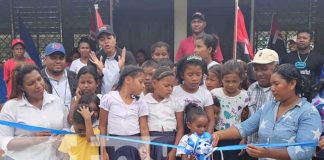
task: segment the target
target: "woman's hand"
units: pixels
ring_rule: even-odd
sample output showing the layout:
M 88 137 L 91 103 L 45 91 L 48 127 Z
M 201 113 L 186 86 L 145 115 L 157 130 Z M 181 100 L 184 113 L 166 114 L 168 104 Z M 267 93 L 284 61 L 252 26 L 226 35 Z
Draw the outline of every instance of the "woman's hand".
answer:
M 246 146 L 248 147 L 247 148 L 246 150 L 249 155 L 256 158 L 267 157 L 269 157 L 270 152 L 267 148 L 261 147 L 257 147 L 250 144 Z
M 41 131 L 43 132 L 38 132 L 34 133 L 35 138 L 34 138 L 32 143 L 35 144 L 37 144 L 48 141 L 50 136 L 51 136 L 51 133 L 48 131 Z
M 220 139 L 220 134 L 218 130 L 216 133 L 215 131 L 212 135 L 213 141 L 212 142 L 212 146 L 215 147 L 216 147 Z
M 104 67 L 103 60 L 101 56 L 99 61 L 99 59 L 98 59 L 95 53 L 96 52 L 91 51 L 90 55 L 90 59 L 89 60 L 93 63 L 95 64 L 98 69 L 98 70 L 101 74 Z
M 246 144 L 246 139 L 244 137 L 240 142 L 239 144 Z M 242 149 L 240 153 L 237 155 L 240 156 L 244 155 L 245 151 L 245 149 Z

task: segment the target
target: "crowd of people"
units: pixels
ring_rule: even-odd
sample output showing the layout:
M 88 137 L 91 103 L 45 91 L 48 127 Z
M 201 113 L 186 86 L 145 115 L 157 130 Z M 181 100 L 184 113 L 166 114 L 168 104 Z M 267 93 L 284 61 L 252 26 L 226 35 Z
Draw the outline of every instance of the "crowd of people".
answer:
M 25 50 L 25 43 L 19 38 L 12 40 L 13 58 L 7 60 L 3 66 L 3 77 L 7 90 L 6 101 L 0 109 L 0 120 L 59 130 L 75 132 L 77 134 L 56 135 L 49 131 L 34 132 L 0 124 L 0 152 L 5 160 L 36 159 L 42 160 L 71 159 L 82 160 L 108 159 L 115 160 L 121 158 L 133 160 L 143 159 L 168 160 L 182 159 L 187 160 L 195 159 L 196 155 L 186 151 L 190 135 L 195 134 L 199 136 L 209 132 L 212 136 L 212 143 L 214 147 L 244 144 L 248 144 L 245 150 L 215 152 L 206 159 L 244 160 L 263 159 L 322 159 L 324 155 L 320 149 L 324 147 L 324 139 L 321 138 L 324 115 L 324 56 L 311 50 L 310 45 L 313 39 L 313 33 L 307 29 L 298 31 L 294 50 L 280 59 L 277 53 L 270 49 L 259 50 L 250 63 L 234 59 L 224 61 L 220 49 L 218 36 L 204 32 L 207 23 L 204 15 L 198 11 L 191 18 L 192 35 L 180 42 L 175 63 L 170 58 L 170 48 L 167 43 L 160 41 L 152 45 L 149 59 L 144 50 L 138 50 L 134 56 L 128 49 L 117 47 L 116 35 L 111 27 L 106 25 L 98 29 L 96 36 L 100 50 L 96 53 L 92 51 L 90 41 L 85 37 L 79 41 L 77 50 L 80 54 L 79 58 L 74 60 L 68 68 L 66 64 L 67 53 L 62 43 L 50 43 L 45 47 L 44 68 L 38 68 L 31 59 L 24 56 Z M 147 144 L 103 138 L 98 134 L 113 136 L 122 139 L 133 139 L 180 146 L 185 148 L 169 148 Z M 312 141 L 320 146 L 302 146 L 298 145 L 278 148 L 270 148 L 258 147 L 253 144 L 298 143 Z M 254 69 L 249 72 L 249 66 Z

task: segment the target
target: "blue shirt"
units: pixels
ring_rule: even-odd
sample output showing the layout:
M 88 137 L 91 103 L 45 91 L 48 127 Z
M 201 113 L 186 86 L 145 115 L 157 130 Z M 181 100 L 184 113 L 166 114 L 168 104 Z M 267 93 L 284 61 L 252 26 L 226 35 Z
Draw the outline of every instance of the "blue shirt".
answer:
M 246 137 L 256 132 L 258 133 L 258 143 L 293 143 L 311 141 L 318 141 L 322 131 L 322 128 L 320 116 L 316 108 L 309 103 L 305 98 L 302 98 L 300 102 L 295 106 L 290 109 L 285 113 L 276 121 L 276 117 L 278 109 L 280 102 L 275 101 L 273 100 L 266 103 L 253 115 L 245 121 L 239 124 L 235 125 L 239 131 L 242 137 Z M 288 146 L 287 149 L 290 159 L 295 160 L 302 160 L 311 159 L 316 148 L 314 147 Z M 264 158 L 260 158 L 261 160 Z

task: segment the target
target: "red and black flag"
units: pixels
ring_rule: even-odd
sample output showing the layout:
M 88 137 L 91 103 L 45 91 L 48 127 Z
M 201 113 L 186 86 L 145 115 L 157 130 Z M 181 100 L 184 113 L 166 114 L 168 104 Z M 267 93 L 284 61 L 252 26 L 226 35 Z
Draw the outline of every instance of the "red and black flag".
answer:
M 246 62 L 250 62 L 252 58 L 253 60 L 254 55 L 249 39 L 248 35 L 246 30 L 244 17 L 243 14 L 239 8 L 237 10 L 237 23 L 236 27 L 237 27 L 236 31 L 237 43 L 236 51 L 237 59 L 240 59 Z
M 279 58 L 280 58 L 286 54 L 286 49 L 285 45 L 281 31 L 276 15 L 273 15 L 272 18 L 272 20 L 270 32 L 271 32 L 268 44 L 268 48 L 274 50 L 278 53 Z
M 98 4 L 95 4 L 94 7 L 95 7 L 96 19 L 97 24 L 97 28 L 101 28 L 103 26 L 103 22 L 101 16 L 99 12 L 99 8 Z

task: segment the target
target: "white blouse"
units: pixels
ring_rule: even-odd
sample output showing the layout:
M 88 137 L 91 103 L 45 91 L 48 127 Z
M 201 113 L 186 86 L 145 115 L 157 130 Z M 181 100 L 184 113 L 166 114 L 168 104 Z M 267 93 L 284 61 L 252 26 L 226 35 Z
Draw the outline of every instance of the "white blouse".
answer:
M 68 112 L 67 108 L 64 105 L 62 100 L 58 97 L 54 95 L 46 93 L 45 91 L 44 95 L 42 108 L 40 109 L 36 107 L 29 103 L 25 96 L 21 99 L 12 99 L 6 102 L 3 107 L 0 113 L 0 120 L 2 120 L 26 124 L 36 126 L 54 129 L 61 130 L 63 129 L 68 130 L 67 116 Z M 10 141 L 16 137 L 30 137 L 33 133 L 29 131 L 16 128 L 12 128 L 7 126 L 0 125 L 0 148 L 6 151 L 6 155 L 14 159 L 28 159 L 41 160 L 45 159 L 49 160 L 53 159 L 57 159 L 56 153 L 57 149 L 56 142 L 51 139 L 45 142 L 30 146 L 20 151 L 16 151 L 8 150 L 7 146 Z

